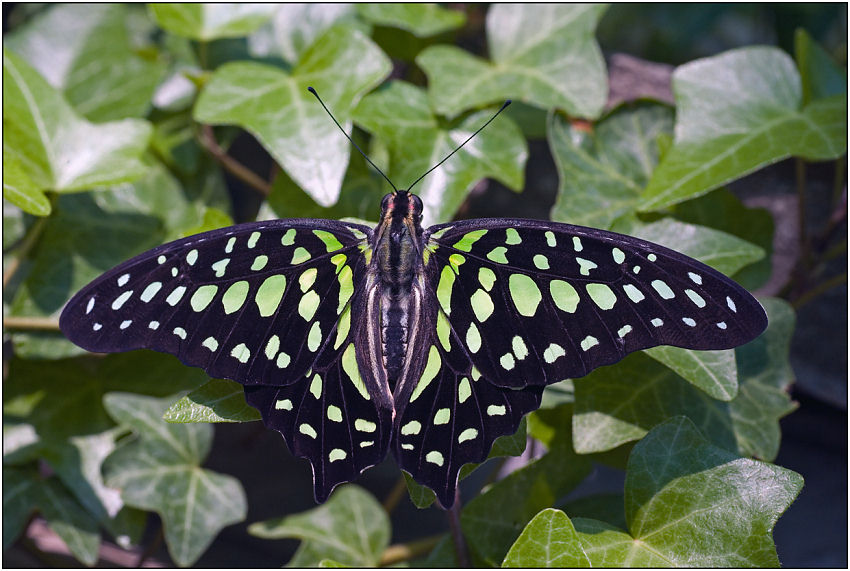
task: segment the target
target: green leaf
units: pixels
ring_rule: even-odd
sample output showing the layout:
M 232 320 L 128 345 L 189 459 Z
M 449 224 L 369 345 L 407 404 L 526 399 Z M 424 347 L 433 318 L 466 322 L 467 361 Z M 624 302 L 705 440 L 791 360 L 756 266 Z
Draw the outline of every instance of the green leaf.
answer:
M 794 42 L 795 59 L 801 78 L 803 103 L 808 103 L 814 100 L 847 93 L 847 79 L 846 72 L 837 66 L 833 60 L 821 46 L 816 43 L 804 28 L 799 28 L 795 31 Z
M 321 560 L 331 559 L 343 565 L 373 567 L 378 565 L 383 551 L 389 543 L 391 530 L 388 516 L 372 495 L 355 485 L 348 484 L 338 487 L 325 504 L 299 514 L 252 524 L 248 529 L 250 534 L 267 539 L 294 538 L 303 540 L 299 550 L 288 564 L 293 567 L 317 566 Z
M 657 137 L 661 134 L 671 132 L 673 124 L 672 112 L 668 107 L 658 104 L 645 103 L 632 106 L 623 106 L 589 130 L 586 125 L 570 123 L 560 115 L 550 114 L 547 124 L 547 137 L 559 174 L 559 187 L 556 202 L 551 212 L 552 220 L 600 228 L 609 228 L 612 222 L 619 217 L 634 211 L 640 195 L 658 161 Z
M 730 412 L 735 428 L 739 452 L 770 462 L 778 455 L 781 438 L 779 419 L 796 409 L 796 404 L 791 401 L 787 389 L 795 378 L 789 362 L 789 349 L 795 321 L 794 310 L 786 301 L 775 298 L 760 299 L 768 316 L 769 324 L 767 330 L 755 340 L 735 350 L 740 382 L 739 396 L 730 403 Z
M 57 479 L 53 478 L 43 481 L 38 490 L 40 498 L 39 508 L 47 521 L 49 526 L 65 543 L 76 559 L 91 567 L 97 562 L 100 543 L 100 536 L 96 522 L 73 498 Z
M 429 96 L 434 107 L 441 114 L 455 116 L 464 110 L 511 98 L 518 99 L 544 108 L 557 107 L 565 110 L 571 115 L 594 118 L 601 113 L 607 97 L 607 84 L 604 60 L 594 37 L 596 25 L 606 8 L 602 6 L 552 5 L 519 5 L 495 4 L 489 8 L 486 25 L 489 51 L 492 61 L 484 60 L 456 47 L 437 46 L 426 49 L 415 60 L 428 76 Z
M 265 23 L 276 9 L 275 5 L 259 4 L 150 4 L 149 10 L 159 26 L 172 33 L 200 41 L 207 42 L 215 39 L 247 36 Z
M 33 512 L 38 508 L 38 490 L 40 483 L 37 471 L 32 468 L 17 468 L 6 466 L 5 461 L 2 469 L 3 485 L 3 516 L 2 520 L 3 532 L 3 550 L 8 549 L 17 538 L 25 529 Z
M 243 386 L 233 380 L 213 379 L 170 406 L 163 417 L 166 421 L 174 423 L 233 422 L 245 422 L 261 420 L 261 414 L 245 402 Z
M 649 224 L 643 224 L 633 220 L 621 220 L 614 226 L 613 230 L 662 245 L 698 260 L 727 275 L 733 275 L 741 268 L 761 259 L 765 253 L 760 247 L 724 232 L 701 226 L 683 223 L 671 218 L 665 218 Z
M 17 29 L 5 38 L 7 47 L 21 56 L 54 87 L 63 91 L 65 97 L 80 114 L 93 121 L 100 122 L 131 117 L 142 117 L 148 112 L 151 98 L 165 70 L 164 62 L 140 56 L 139 51 L 131 42 L 128 26 L 130 8 L 120 4 L 68 4 L 53 6 Z
M 667 346 L 659 346 L 643 351 L 648 355 L 671 369 L 694 386 L 702 390 L 714 399 L 729 401 L 735 397 L 738 391 L 738 376 L 734 350 L 699 351 Z
M 790 57 L 776 47 L 749 47 L 729 51 L 719 55 L 691 62 L 677 68 L 673 75 L 673 85 L 677 105 L 676 142 L 658 166 L 644 192 L 639 207 L 642 211 L 656 210 L 703 194 L 729 181 L 789 156 L 796 156 L 808 160 L 825 160 L 839 157 L 846 152 L 846 93 L 818 99 L 803 107 L 800 77 Z
M 397 4 L 387 3 L 379 4 L 357 4 L 357 11 L 359 16 L 375 25 L 393 27 L 408 31 L 417 37 L 424 38 L 462 27 L 466 20 L 464 13 L 459 11 L 447 9 L 435 4 L 413 3 Z
M 378 84 L 391 70 L 389 59 L 366 37 L 359 32 L 342 26 L 336 26 L 323 34 L 304 54 L 291 74 L 270 66 L 251 62 L 238 62 L 226 64 L 217 69 L 206 85 L 194 109 L 195 120 L 206 123 L 238 125 L 251 132 L 263 145 L 293 180 L 322 206 L 333 205 L 338 198 L 350 151 L 350 144 L 306 88 L 313 85 L 343 126 L 350 129 L 347 124 L 352 108 L 362 95 Z
M 277 4 L 272 19 L 247 38 L 250 53 L 257 58 L 281 58 L 285 61 L 294 64 L 298 62 L 301 56 L 323 32 L 338 22 L 345 22 L 346 26 L 361 26 L 364 34 L 369 35 L 368 26 L 359 24 L 355 17 L 356 10 L 354 5 L 348 4 L 310 3 L 306 4 Z
M 696 389 L 668 368 L 657 363 L 643 354 L 632 354 L 613 367 L 600 368 L 581 379 L 575 380 L 576 400 L 573 422 L 574 438 L 573 443 L 578 453 L 600 452 L 613 449 L 625 443 L 641 439 L 656 425 L 675 415 L 685 415 L 695 422 L 715 444 L 730 450 L 737 450 L 733 424 L 729 411 L 729 405 L 709 397 L 702 391 Z
M 779 564 L 771 534 L 775 522 L 796 497 L 803 485 L 802 477 L 792 471 L 762 462 L 740 458 L 708 443 L 688 419 L 680 418 L 671 420 L 656 428 L 635 447 L 630 458 L 626 478 L 626 515 L 631 535 L 674 566 L 775 566 Z M 594 565 L 611 565 L 615 562 L 609 559 L 604 562 L 594 561 Z
M 557 408 L 535 412 L 536 422 L 549 424 L 552 438 L 547 444 L 549 449 L 548 453 L 493 485 L 466 505 L 461 514 L 461 524 L 471 550 L 487 564 L 496 566 L 502 562 L 511 544 L 518 538 L 526 524 L 541 510 L 550 506 L 560 497 L 576 486 L 589 472 L 590 465 L 586 458 L 576 455 L 572 448 L 569 412 L 572 408 L 568 405 Z
M 157 512 L 163 519 L 165 538 L 171 556 L 178 565 L 188 566 L 195 562 L 223 527 L 245 519 L 247 508 L 244 490 L 235 478 L 199 468 L 209 451 L 212 441 L 212 426 L 195 424 L 181 425 L 164 423 L 161 418 L 170 403 L 170 398 L 158 399 L 127 393 L 110 393 L 104 397 L 104 405 L 115 420 L 136 433 L 138 439 L 116 450 L 103 465 L 108 486 L 120 488 L 124 503 L 143 509 Z
M 3 194 L 4 198 L 24 211 L 37 216 L 48 216 L 52 210 L 51 203 L 41 188 L 39 188 L 27 173 L 12 149 L 6 152 L 4 145 L 3 162 Z
M 11 151 L 29 177 L 38 188 L 64 192 L 83 190 L 138 179 L 145 171 L 140 156 L 146 147 L 151 130 L 147 121 L 128 119 L 96 125 L 80 118 L 62 97 L 43 78 L 18 56 L 4 50 L 3 90 L 4 140 L 4 154 Z
M 385 141 L 390 150 L 392 166 L 389 177 L 398 182 L 400 188 L 406 188 L 455 149 L 493 115 L 488 111 L 472 114 L 452 129 L 444 129 L 432 114 L 424 91 L 408 83 L 393 80 L 388 87 L 366 97 L 355 110 L 354 119 L 366 129 Z M 424 205 L 423 226 L 452 218 L 476 182 L 486 177 L 498 179 L 515 190 L 521 190 L 525 163 L 528 153 L 525 139 L 513 122 L 500 117 L 472 140 L 443 167 L 437 172 L 426 177 L 417 185 L 416 190 Z
M 502 563 L 502 567 L 591 567 L 591 562 L 583 551 L 576 532 L 569 518 L 560 510 L 549 508 L 541 511 L 527 524 L 520 536 L 514 543 Z

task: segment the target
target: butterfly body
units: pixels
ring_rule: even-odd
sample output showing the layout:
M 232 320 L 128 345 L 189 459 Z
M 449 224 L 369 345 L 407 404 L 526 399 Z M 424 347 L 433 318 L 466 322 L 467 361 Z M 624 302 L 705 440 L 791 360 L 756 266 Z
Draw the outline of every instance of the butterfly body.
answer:
M 631 352 L 662 344 L 699 349 L 729 349 L 755 338 L 767 325 L 763 309 L 748 292 L 722 274 L 690 258 L 656 244 L 610 232 L 551 222 L 517 219 L 467 220 L 421 228 L 422 201 L 410 192 L 400 191 L 385 196 L 378 227 L 329 220 L 301 219 L 250 223 L 216 230 L 160 246 L 112 269 L 77 293 L 64 309 L 59 324 L 68 338 L 90 351 L 109 352 L 146 348 L 176 354 L 185 364 L 201 367 L 212 376 L 236 380 L 245 386 L 246 401 L 261 412 L 265 425 L 280 431 L 294 455 L 307 458 L 313 467 L 316 499 L 323 502 L 337 484 L 351 480 L 391 452 L 402 469 L 433 490 L 444 507 L 454 502 L 459 470 L 464 464 L 484 461 L 496 437 L 515 432 L 523 416 L 539 406 L 544 387 L 617 361 Z

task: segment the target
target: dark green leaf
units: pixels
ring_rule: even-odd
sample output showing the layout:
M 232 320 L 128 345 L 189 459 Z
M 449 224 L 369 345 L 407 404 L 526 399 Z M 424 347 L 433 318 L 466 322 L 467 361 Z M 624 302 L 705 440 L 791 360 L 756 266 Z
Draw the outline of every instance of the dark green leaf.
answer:
M 8 152 L 3 152 L 3 194 L 4 198 L 24 211 L 37 216 L 46 216 L 51 213 L 52 207 L 48 198 L 41 188 L 32 180 L 11 148 Z
M 832 59 L 820 45 L 818 45 L 804 28 L 798 28 L 795 33 L 794 40 L 794 49 L 796 62 L 801 78 L 803 103 L 806 104 L 814 100 L 847 93 L 847 79 L 846 72 L 838 67 Z

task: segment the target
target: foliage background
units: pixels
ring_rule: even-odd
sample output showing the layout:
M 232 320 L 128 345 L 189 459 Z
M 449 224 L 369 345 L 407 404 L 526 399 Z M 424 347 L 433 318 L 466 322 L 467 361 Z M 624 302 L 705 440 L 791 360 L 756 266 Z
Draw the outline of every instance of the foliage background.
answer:
M 782 455 L 776 421 L 795 408 L 785 391 L 793 377 L 786 348 L 794 331 L 794 312 L 785 301 L 767 299 L 772 326 L 761 343 L 699 363 L 710 375 L 695 373 L 692 356 L 661 349 L 635 356 L 575 383 L 574 395 L 552 391 L 542 413 L 531 416 L 529 431 L 552 452 L 468 505 L 461 519 L 476 562 L 540 565 L 532 545 L 549 529 L 574 542 L 576 532 L 560 507 L 586 532 L 581 514 L 639 533 L 636 513 L 621 513 L 642 470 L 631 466 L 624 481 L 625 454 L 656 424 L 683 413 L 717 446 L 794 468 L 808 479 L 798 504 L 825 492 L 820 477 L 844 471 L 835 488 L 846 495 L 846 339 L 834 333 L 835 315 L 846 316 L 846 94 L 846 8 L 839 6 L 618 6 L 583 11 L 563 28 L 542 30 L 547 40 L 527 51 L 523 33 L 511 37 L 507 22 L 541 26 L 532 13 L 472 5 L 449 11 L 432 8 L 245 8 L 240 14 L 158 6 L 4 7 L 4 197 L 4 305 L 4 548 L 11 544 L 36 508 L 79 560 L 92 563 L 102 532 L 120 546 L 147 545 L 155 557 L 202 565 L 277 565 L 288 559 L 301 539 L 325 516 L 340 517 L 340 538 L 357 516 L 378 523 L 364 531 L 368 547 L 351 554 L 309 539 L 299 546 L 294 563 L 330 559 L 370 565 L 379 560 L 387 543 L 402 544 L 445 529 L 445 518 L 437 509 L 418 510 L 405 499 L 392 513 L 392 538 L 382 510 L 358 488 L 308 515 L 277 521 L 269 519 L 311 509 L 309 468 L 289 457 L 279 436 L 249 422 L 212 430 L 207 424 L 162 424 L 159 417 L 246 419 L 251 415 L 230 385 L 207 384 L 180 408 L 168 394 L 201 386 L 206 377 L 169 359 L 138 353 L 92 360 L 49 330 L 58 310 L 72 292 L 121 259 L 172 238 L 258 216 L 374 217 L 384 185 L 349 148 L 317 106 L 297 106 L 306 81 L 314 84 L 340 119 L 358 126 L 357 137 L 399 185 L 415 178 L 488 116 L 487 106 L 509 96 L 519 101 L 440 173 L 419 186 L 432 222 L 461 217 L 518 215 L 606 227 L 666 243 L 709 262 L 764 295 L 779 295 L 799 307 L 795 369 L 806 392 L 794 393 L 804 408 L 783 420 L 784 426 L 812 410 L 821 418 L 806 431 L 827 430 L 823 418 L 838 419 L 838 452 L 807 463 Z M 786 565 L 846 564 L 846 514 L 835 513 L 835 497 L 824 497 L 823 514 L 813 508 L 789 537 L 823 526 L 796 552 L 777 535 L 779 556 Z M 675 65 L 718 54 L 679 69 L 673 79 L 677 109 L 647 100 L 619 107 L 604 104 L 606 67 L 612 92 L 674 103 L 665 85 L 670 69 L 639 67 L 641 77 L 660 70 L 660 83 L 638 86 L 623 81 L 618 52 Z M 357 483 L 384 500 L 399 472 L 389 462 L 366 473 Z M 33 124 L 14 87 L 28 87 L 50 119 L 47 135 Z M 785 496 L 751 513 L 753 523 L 767 528 L 794 494 L 791 482 Z M 490 528 L 496 507 L 519 497 L 528 501 L 505 529 Z M 572 449 L 594 455 L 592 473 L 566 503 L 555 501 L 592 469 Z M 647 454 L 671 426 L 667 420 L 635 448 Z M 160 514 L 168 550 L 158 543 L 156 523 L 145 525 L 144 509 Z M 490 475 L 481 469 L 463 483 L 469 500 Z M 205 510 L 188 510 L 175 500 L 192 489 Z M 165 464 L 177 473 L 161 483 L 170 493 L 149 493 Z M 447 540 L 430 555 L 433 564 L 452 560 Z M 797 59 L 763 47 L 729 53 L 729 48 L 774 43 Z M 680 423 L 691 448 L 709 446 Z M 681 562 L 682 551 L 664 541 L 669 562 Z M 672 488 L 664 504 L 688 510 Z M 634 395 L 634 386 L 653 386 L 645 401 Z M 563 552 L 548 564 L 580 564 Z M 557 81 L 547 82 L 524 73 L 530 67 Z M 391 73 L 397 81 L 367 95 Z M 794 182 L 808 210 L 793 202 Z M 260 176 L 240 173 L 228 156 Z M 579 63 L 557 68 L 564 53 Z M 427 503 L 427 493 L 413 486 L 417 501 Z M 836 436 L 816 443 L 830 451 Z M 529 490 L 550 485 L 553 496 Z M 726 458 L 715 446 L 703 454 Z M 753 554 L 744 562 L 770 563 Z M 628 401 L 634 413 L 617 410 Z M 731 161 L 721 151 L 736 148 Z

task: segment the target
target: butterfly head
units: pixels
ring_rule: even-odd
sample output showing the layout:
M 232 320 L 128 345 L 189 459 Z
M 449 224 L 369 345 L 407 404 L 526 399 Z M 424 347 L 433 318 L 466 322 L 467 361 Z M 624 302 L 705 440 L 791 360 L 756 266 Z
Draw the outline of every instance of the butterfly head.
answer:
M 394 218 L 405 220 L 419 224 L 422 219 L 423 204 L 421 199 L 417 195 L 412 193 L 407 190 L 399 190 L 388 194 L 383 197 L 381 205 L 381 219 L 388 221 Z

